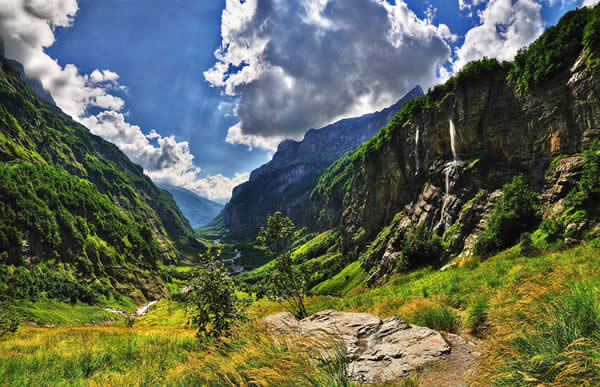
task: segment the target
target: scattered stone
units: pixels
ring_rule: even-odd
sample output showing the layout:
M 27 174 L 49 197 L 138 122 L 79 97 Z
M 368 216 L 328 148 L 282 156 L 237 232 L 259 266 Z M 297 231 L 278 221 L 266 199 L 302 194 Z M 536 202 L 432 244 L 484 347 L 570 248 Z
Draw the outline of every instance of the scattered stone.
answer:
M 382 318 L 366 313 L 350 313 L 327 310 L 315 314 L 299 321 L 290 313 L 284 312 L 262 319 L 271 330 L 279 334 L 304 337 L 320 343 L 324 342 L 324 336 L 341 339 L 349 357 L 348 372 L 351 380 L 363 383 L 386 383 L 395 381 L 410 374 L 430 362 L 443 359 L 450 351 L 450 347 L 439 332 L 428 328 L 408 324 L 398 317 Z
M 441 272 L 448 271 L 446 270 L 452 269 L 457 267 L 457 263 L 456 262 L 452 262 L 452 263 L 447 264 L 440 269 Z

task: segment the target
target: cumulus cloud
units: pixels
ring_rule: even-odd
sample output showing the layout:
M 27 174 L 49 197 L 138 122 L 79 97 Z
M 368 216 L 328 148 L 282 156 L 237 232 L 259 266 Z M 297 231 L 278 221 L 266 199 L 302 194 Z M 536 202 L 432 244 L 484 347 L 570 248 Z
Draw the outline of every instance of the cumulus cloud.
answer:
M 473 1 L 465 0 L 458 0 L 459 4 L 459 9 L 462 10 L 469 10 L 485 2 L 485 0 L 471 0 Z
M 517 53 L 518 49 L 531 43 L 543 32 L 544 26 L 541 13 L 542 5 L 534 0 L 490 0 L 484 9 L 479 12 L 480 24 L 467 32 L 463 45 L 456 50 L 456 58 L 453 64 L 453 71 L 457 71 L 470 61 L 478 59 L 484 56 L 496 58 L 500 60 L 512 60 Z M 474 0 L 471 4 L 478 3 Z
M 71 26 L 78 9 L 77 0 L 0 0 L 0 35 L 3 39 L 6 56 L 22 63 L 28 76 L 40 80 L 44 88 L 49 91 L 59 107 L 65 112 L 88 127 L 92 132 L 119 146 L 132 160 L 142 166 L 147 174 L 156 181 L 184 187 L 192 190 L 203 196 L 213 199 L 224 199 L 230 197 L 233 187 L 248 179 L 248 174 L 236 174 L 232 179 L 221 175 L 204 177 L 201 170 L 193 164 L 193 158 L 187 142 L 179 142 L 173 137 L 164 137 L 152 129 L 147 136 L 139 126 L 128 123 L 121 112 L 125 104 L 122 98 L 111 93 L 126 91 L 126 87 L 119 84 L 119 75 L 109 70 L 95 70 L 90 74 L 81 74 L 75 65 L 69 64 L 63 67 L 45 53 L 43 48 L 51 46 L 54 42 L 54 28 Z M 94 115 L 89 113 L 89 108 L 98 108 L 104 111 Z
M 584 0 L 582 5 L 588 7 L 592 7 L 596 5 L 600 2 L 600 0 Z
M 447 41 L 457 39 L 445 24 L 432 25 L 435 9 L 431 8 L 424 19 L 418 18 L 403 1 L 396 1 L 394 5 L 382 0 L 296 0 L 283 2 L 274 0 L 227 0 L 222 16 L 222 45 L 214 54 L 217 60 L 214 66 L 204 73 L 209 84 L 222 89 L 225 94 L 239 98 L 235 112 L 241 122 L 229 129 L 227 141 L 271 149 L 283 138 L 298 138 L 310 127 L 320 127 L 337 119 L 380 109 L 393 103 L 407 91 L 418 83 L 426 87 L 432 85 L 441 66 L 449 58 L 451 51 Z

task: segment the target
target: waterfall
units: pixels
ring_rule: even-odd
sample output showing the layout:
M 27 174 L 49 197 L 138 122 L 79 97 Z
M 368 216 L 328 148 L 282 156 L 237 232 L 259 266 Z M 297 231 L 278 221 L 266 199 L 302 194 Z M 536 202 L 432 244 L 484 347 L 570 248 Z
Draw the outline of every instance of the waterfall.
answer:
M 418 174 L 419 168 L 419 145 L 420 133 L 420 129 L 418 126 L 416 130 L 415 141 L 415 157 L 416 171 Z
M 454 123 L 452 119 L 450 119 L 449 122 L 449 128 L 450 136 L 451 148 L 453 156 L 453 161 L 457 161 L 456 140 L 456 131 Z

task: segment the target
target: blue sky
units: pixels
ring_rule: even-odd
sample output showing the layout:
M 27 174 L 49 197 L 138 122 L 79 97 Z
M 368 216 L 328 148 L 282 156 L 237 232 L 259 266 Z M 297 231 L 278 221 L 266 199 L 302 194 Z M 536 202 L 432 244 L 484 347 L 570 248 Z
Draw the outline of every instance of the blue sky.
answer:
M 218 108 L 220 102 L 232 102 L 232 98 L 223 98 L 217 89 L 211 88 L 204 78 L 203 72 L 215 63 L 213 52 L 220 46 L 220 18 L 226 1 L 208 0 L 197 1 L 177 0 L 106 0 L 100 1 L 84 0 L 79 2 L 79 10 L 72 27 L 57 29 L 56 34 L 56 43 L 45 51 L 52 57 L 58 59 L 60 64 L 75 63 L 82 73 L 90 73 L 95 69 L 109 69 L 119 74 L 120 83 L 127 86 L 128 92 L 121 97 L 126 101 L 129 121 L 147 130 L 154 129 L 164 136 L 174 135 L 178 139 L 188 141 L 195 163 L 211 175 L 221 173 L 230 177 L 237 172 L 246 172 L 268 160 L 268 151 L 259 149 L 249 152 L 247 146 L 229 144 L 224 141 L 227 129 L 237 121 L 233 116 L 226 117 Z
M 510 60 L 518 48 L 529 43 L 568 10 L 598 0 L 407 0 L 403 1 L 365 0 L 206 0 L 50 0 L 34 3 L 35 13 L 28 11 L 24 0 L 15 0 L 16 5 L 0 13 L 0 34 L 5 40 L 7 55 L 24 63 L 27 74 L 39 78 L 63 110 L 89 127 L 94 132 L 117 144 L 156 181 L 182 186 L 213 199 L 227 200 L 232 187 L 248 178 L 248 173 L 268 160 L 282 138 L 300 138 L 307 129 L 389 106 L 417 83 L 427 87 L 443 81 L 467 62 L 485 55 Z M 500 31 L 513 31 L 505 36 Z

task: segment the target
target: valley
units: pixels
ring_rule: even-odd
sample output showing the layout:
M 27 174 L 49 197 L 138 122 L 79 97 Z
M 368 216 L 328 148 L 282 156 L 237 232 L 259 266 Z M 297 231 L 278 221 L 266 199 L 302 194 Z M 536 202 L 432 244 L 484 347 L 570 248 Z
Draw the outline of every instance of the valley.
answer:
M 340 385 L 462 386 L 595 385 L 600 383 L 600 123 L 600 9 L 600 5 L 571 10 L 509 62 L 486 57 L 468 63 L 446 81 L 424 91 L 417 85 L 388 109 L 305 131 L 303 139 L 280 142 L 270 161 L 250 173 L 248 181 L 233 188 L 231 199 L 224 207 L 184 188 L 156 183 L 118 147 L 96 135 L 31 89 L 12 60 L 0 59 L 0 385 Z

